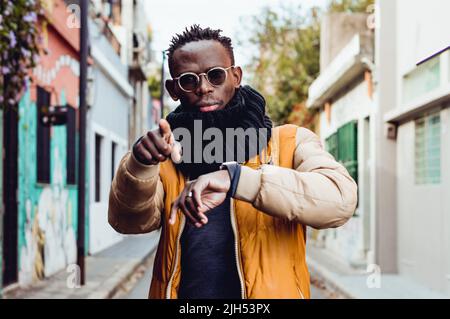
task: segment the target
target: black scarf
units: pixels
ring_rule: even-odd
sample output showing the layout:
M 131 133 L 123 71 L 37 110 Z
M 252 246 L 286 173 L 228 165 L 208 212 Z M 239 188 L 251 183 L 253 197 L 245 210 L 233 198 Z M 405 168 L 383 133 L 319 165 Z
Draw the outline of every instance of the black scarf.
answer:
M 201 112 L 194 110 L 189 106 L 182 104 L 166 117 L 173 131 L 178 128 L 186 128 L 191 133 L 191 155 L 189 160 L 184 153 L 181 163 L 175 165 L 182 172 L 184 176 L 194 179 L 201 175 L 218 170 L 220 165 L 223 162 L 233 160 L 242 162 L 242 158 L 237 158 L 238 151 L 244 155 L 244 162 L 259 154 L 266 146 L 271 137 L 272 122 L 269 117 L 265 114 L 265 101 L 262 95 L 249 86 L 244 86 L 237 89 L 234 96 L 224 109 L 210 112 Z M 201 122 L 201 136 L 209 128 L 217 128 L 223 133 L 223 161 L 219 163 L 220 162 L 206 163 L 202 157 L 201 163 L 194 163 L 194 120 L 198 126 L 200 120 Z M 230 142 L 226 140 L 226 128 L 242 128 L 244 131 L 249 128 L 262 129 L 258 135 L 258 140 L 257 145 L 249 142 L 249 137 L 245 136 L 245 146 L 235 140 L 234 149 L 231 149 Z M 197 145 L 203 149 L 212 141 L 197 141 Z

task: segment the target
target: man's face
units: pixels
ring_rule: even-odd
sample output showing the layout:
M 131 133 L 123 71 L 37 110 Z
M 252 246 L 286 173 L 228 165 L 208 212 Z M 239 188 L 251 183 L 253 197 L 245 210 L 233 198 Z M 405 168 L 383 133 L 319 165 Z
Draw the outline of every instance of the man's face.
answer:
M 178 85 L 177 81 L 171 80 L 166 80 L 166 87 L 173 99 L 176 100 L 180 99 L 182 103 L 202 112 L 208 112 L 223 109 L 233 97 L 236 89 L 240 86 L 242 75 L 242 70 L 238 67 L 227 69 L 227 76 L 226 80 L 222 85 L 214 86 L 209 83 L 204 75 L 200 76 L 200 82 L 197 88 L 192 92 L 184 92 Z M 212 40 L 202 40 L 188 43 L 175 51 L 173 55 L 172 76 L 174 79 L 186 72 L 192 72 L 197 74 L 204 73 L 215 67 L 227 68 L 232 66 L 232 61 L 227 51 L 220 42 Z

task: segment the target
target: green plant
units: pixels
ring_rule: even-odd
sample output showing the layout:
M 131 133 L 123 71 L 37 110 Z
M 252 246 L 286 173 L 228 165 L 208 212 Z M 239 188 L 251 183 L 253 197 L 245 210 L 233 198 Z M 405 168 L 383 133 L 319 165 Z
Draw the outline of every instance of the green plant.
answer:
M 160 99 L 161 95 L 161 70 L 160 68 L 156 68 L 149 76 L 147 80 L 147 82 L 151 97 L 156 99 Z
M 26 86 L 27 81 L 30 77 L 30 70 L 36 65 L 39 55 L 39 41 L 38 16 L 43 15 L 43 10 L 39 0 L 19 0 L 11 1 L 1 0 L 0 5 L 0 107 L 4 109 L 15 106 L 20 98 L 21 93 Z

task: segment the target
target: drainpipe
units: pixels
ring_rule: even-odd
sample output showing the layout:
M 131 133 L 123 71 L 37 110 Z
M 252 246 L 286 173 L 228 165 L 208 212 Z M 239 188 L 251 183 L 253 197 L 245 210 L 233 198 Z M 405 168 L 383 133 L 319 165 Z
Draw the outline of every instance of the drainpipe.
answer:
M 86 118 L 87 102 L 86 98 L 87 88 L 87 68 L 88 46 L 88 27 L 87 23 L 88 13 L 88 0 L 80 0 L 80 65 L 79 88 L 79 157 L 78 161 L 79 165 L 78 176 L 78 210 L 77 245 L 77 265 L 79 266 L 80 274 L 80 285 L 84 286 L 86 277 L 85 272 L 85 211 L 86 205 L 85 201 L 86 195 Z

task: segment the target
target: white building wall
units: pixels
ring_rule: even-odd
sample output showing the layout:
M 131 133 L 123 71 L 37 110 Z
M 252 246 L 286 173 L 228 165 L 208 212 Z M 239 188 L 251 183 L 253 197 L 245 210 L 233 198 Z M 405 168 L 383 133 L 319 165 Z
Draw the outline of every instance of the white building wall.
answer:
M 115 134 L 111 129 L 103 127 L 92 122 L 89 139 L 90 141 L 90 187 L 91 191 L 90 196 L 90 207 L 89 222 L 90 228 L 89 241 L 89 253 L 94 254 L 122 240 L 122 235 L 116 232 L 108 223 L 108 203 L 109 193 L 112 177 L 112 166 L 114 164 L 116 172 L 120 159 L 126 154 L 128 147 L 127 139 Z M 96 203 L 95 196 L 95 134 L 102 135 L 102 140 L 101 149 L 102 159 L 100 175 L 101 176 L 100 201 Z M 112 163 L 111 155 L 112 153 L 112 141 L 117 144 L 115 155 L 115 163 Z
M 450 186 L 450 114 L 450 101 L 447 108 L 441 112 L 442 138 L 441 159 L 442 167 L 443 167 L 441 175 L 442 181 L 441 186 L 442 216 L 440 228 L 442 229 L 442 244 L 440 247 L 441 251 L 439 253 L 443 256 L 442 265 L 441 280 L 443 292 L 450 296 L 450 198 L 449 194 Z M 449 73 L 449 81 L 450 79 L 450 71 Z
M 409 277 L 428 287 L 445 293 L 450 294 L 450 208 L 450 202 L 448 194 L 450 189 L 450 112 L 448 108 L 440 112 L 441 116 L 441 184 L 433 185 L 415 185 L 415 122 L 411 121 L 399 127 L 397 154 L 398 164 L 397 168 L 398 216 L 398 268 L 400 273 Z
M 108 205 L 109 191 L 112 179 L 113 164 L 115 172 L 119 161 L 128 149 L 128 132 L 129 128 L 128 117 L 131 105 L 131 100 L 134 94 L 133 88 L 128 81 L 128 67 L 121 62 L 120 57 L 111 46 L 106 38 L 100 33 L 96 24 L 90 21 L 91 40 L 92 46 L 91 52 L 94 62 L 91 73 L 93 79 L 90 91 L 91 97 L 88 122 L 89 162 L 90 199 L 89 218 L 89 253 L 94 254 L 116 243 L 122 239 L 122 235 L 118 234 L 108 223 Z M 96 202 L 95 193 L 95 134 L 102 136 L 101 163 L 100 201 Z M 112 163 L 112 142 L 117 144 L 114 158 L 116 163 Z
M 446 0 L 396 0 L 398 5 L 397 16 L 397 55 L 398 59 L 397 67 L 397 71 L 400 77 L 415 68 L 417 62 L 450 45 L 450 21 L 449 17 L 450 7 L 450 1 Z
M 445 107 L 441 112 L 441 183 L 437 185 L 415 185 L 414 149 L 415 137 L 414 120 L 403 123 L 398 127 L 397 152 L 398 239 L 398 268 L 400 273 L 407 276 L 428 287 L 450 295 L 450 134 L 449 130 L 450 118 L 450 102 L 446 102 L 437 107 Z M 403 109 L 403 77 L 416 68 L 416 63 L 426 57 L 450 45 L 449 39 L 450 21 L 448 17 L 450 10 L 450 1 L 444 0 L 430 0 L 425 2 L 420 0 L 397 0 L 396 26 L 397 30 L 397 59 L 396 78 L 399 89 L 397 93 L 397 108 Z M 443 54 L 441 68 L 441 87 L 450 86 L 450 52 Z
M 373 108 L 373 102 L 368 95 L 368 88 L 365 81 L 361 81 L 344 95 L 332 103 L 331 116 L 331 121 L 328 123 L 325 112 L 321 112 L 320 127 L 321 136 L 324 140 L 337 131 L 338 128 L 353 120 L 357 120 L 362 119 L 370 115 L 370 113 Z
M 320 112 L 320 129 L 322 141 L 324 145 L 327 138 L 338 130 L 342 126 L 353 120 L 358 120 L 358 167 L 359 206 L 356 211 L 356 215 L 340 228 L 321 231 L 319 238 L 325 238 L 325 245 L 329 250 L 333 252 L 345 262 L 354 266 L 363 266 L 366 262 L 366 254 L 369 245 L 370 217 L 369 213 L 370 209 L 369 200 L 370 175 L 368 166 L 370 162 L 369 153 L 370 148 L 368 144 L 370 140 L 369 136 L 370 132 L 369 118 L 374 106 L 373 100 L 369 97 L 367 83 L 363 80 L 357 83 L 347 92 L 334 102 L 331 109 L 331 119 L 329 123 L 325 111 Z

